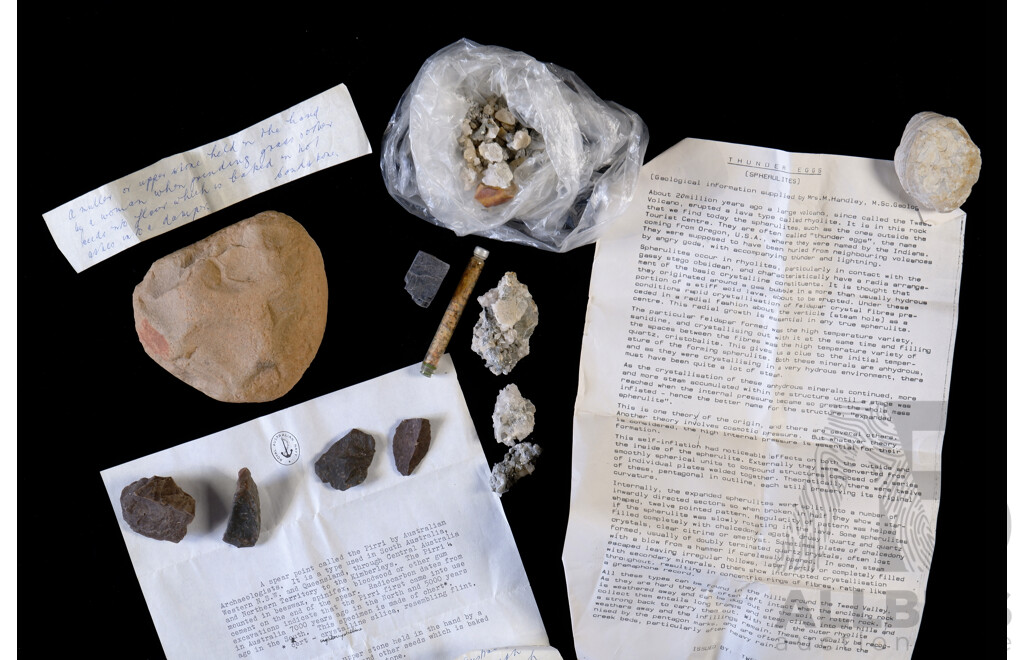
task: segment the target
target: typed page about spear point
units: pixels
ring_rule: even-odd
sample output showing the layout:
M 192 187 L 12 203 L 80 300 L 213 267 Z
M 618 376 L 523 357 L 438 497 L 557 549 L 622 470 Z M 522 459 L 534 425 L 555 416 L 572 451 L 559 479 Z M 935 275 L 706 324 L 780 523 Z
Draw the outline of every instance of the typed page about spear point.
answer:
M 927 224 L 901 189 L 891 161 L 786 152 L 689 138 L 645 166 L 632 207 L 596 248 L 575 418 L 571 513 L 564 555 L 577 651 L 584 658 L 614 657 L 629 648 L 662 657 L 787 658 L 800 651 L 831 657 L 910 657 L 919 628 L 934 540 L 939 488 L 939 462 L 954 339 L 965 215 L 940 225 Z

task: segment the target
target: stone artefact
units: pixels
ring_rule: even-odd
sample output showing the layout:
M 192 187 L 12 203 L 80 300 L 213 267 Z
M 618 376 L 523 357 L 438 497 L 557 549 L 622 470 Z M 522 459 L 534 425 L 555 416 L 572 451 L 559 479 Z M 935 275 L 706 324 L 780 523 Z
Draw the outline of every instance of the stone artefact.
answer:
M 366 478 L 375 453 L 375 441 L 373 436 L 357 429 L 353 429 L 332 445 L 315 463 L 314 470 L 317 476 L 324 482 L 339 490 L 346 490 L 363 482 Z
M 147 354 L 170 373 L 216 400 L 231 402 L 261 402 L 273 400 L 290 391 L 315 357 L 326 328 L 327 283 L 321 251 L 302 226 L 287 215 L 269 210 L 228 227 L 200 241 L 156 261 L 133 293 L 136 332 Z
M 423 251 L 418 251 L 405 276 L 405 288 L 417 305 L 425 308 L 430 305 L 442 283 L 450 267 L 447 263 Z
M 195 499 L 182 490 L 171 477 L 154 476 L 149 478 L 142 478 L 130 484 L 123 489 L 120 498 L 123 519 L 133 531 L 153 539 L 170 541 L 177 543 L 187 534 L 187 525 L 193 521 L 195 513 Z
M 929 112 L 922 112 L 914 116 L 908 123 L 894 158 L 896 173 L 904 189 L 924 209 L 948 212 L 960 207 L 966 201 L 979 177 L 981 164 L 980 151 L 972 141 L 964 128 L 956 119 Z
M 403 475 L 407 476 L 411 474 L 422 460 L 429 448 L 431 439 L 430 421 L 422 418 L 404 419 L 400 422 L 395 431 L 392 444 L 396 468 Z
M 519 361 L 530 352 L 529 341 L 538 322 L 538 309 L 527 287 L 519 282 L 514 272 L 507 272 L 496 286 L 477 299 L 483 308 L 473 331 L 472 349 L 483 358 L 488 368 L 496 375 L 509 373 Z
M 227 528 L 224 532 L 224 542 L 239 547 L 252 547 L 259 538 L 260 515 L 259 498 L 259 491 L 248 468 L 243 468 L 239 473 L 239 478 L 234 489 L 234 495 L 231 499 L 231 514 L 227 519 Z
M 233 498 L 231 511 L 223 538 L 224 542 L 240 547 L 253 547 L 259 539 L 261 520 L 261 516 L 259 492 L 248 468 L 243 467 L 238 473 L 236 488 Z
M 534 430 L 536 407 L 532 402 L 523 397 L 517 385 L 509 384 L 499 392 L 492 416 L 495 440 L 511 447 L 528 436 Z
M 521 478 L 533 473 L 535 469 L 534 462 L 541 452 L 541 448 L 537 445 L 532 443 L 522 442 L 509 449 L 502 461 L 493 466 L 490 482 L 492 491 L 500 496 L 506 492 Z

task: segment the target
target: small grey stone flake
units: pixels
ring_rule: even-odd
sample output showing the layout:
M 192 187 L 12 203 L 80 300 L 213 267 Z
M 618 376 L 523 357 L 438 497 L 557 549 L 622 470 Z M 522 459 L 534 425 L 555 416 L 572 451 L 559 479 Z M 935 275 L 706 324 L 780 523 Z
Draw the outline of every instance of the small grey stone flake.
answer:
M 187 534 L 187 526 L 195 517 L 195 500 L 178 486 L 171 477 L 154 476 L 137 480 L 124 488 L 121 495 L 122 517 L 133 531 L 153 539 L 178 542 Z
M 405 276 L 405 288 L 418 306 L 426 308 L 430 305 L 442 283 L 450 267 L 448 264 L 425 252 L 419 250 Z
M 535 467 L 534 462 L 541 452 L 541 448 L 536 444 L 524 442 L 515 445 L 508 451 L 502 461 L 493 465 L 490 483 L 492 491 L 500 496 L 506 492 L 521 478 L 533 473 Z
M 532 402 L 522 396 L 517 385 L 510 384 L 499 392 L 492 417 L 495 440 L 511 447 L 517 442 L 526 438 L 534 429 L 536 407 Z
M 429 420 L 421 418 L 405 419 L 397 426 L 393 439 L 393 449 L 396 468 L 402 475 L 407 476 L 413 472 L 428 451 L 431 439 L 430 424 Z
M 258 489 L 251 476 L 249 469 L 243 467 L 238 474 L 237 483 L 232 504 L 232 509 L 223 538 L 224 541 L 237 547 L 251 547 L 255 545 L 259 536 L 261 523 L 260 504 Z
M 346 490 L 361 483 L 366 479 L 369 467 L 375 454 L 375 441 L 372 436 L 358 429 L 353 429 L 334 444 L 316 461 L 314 468 L 316 475 L 324 482 L 339 490 Z

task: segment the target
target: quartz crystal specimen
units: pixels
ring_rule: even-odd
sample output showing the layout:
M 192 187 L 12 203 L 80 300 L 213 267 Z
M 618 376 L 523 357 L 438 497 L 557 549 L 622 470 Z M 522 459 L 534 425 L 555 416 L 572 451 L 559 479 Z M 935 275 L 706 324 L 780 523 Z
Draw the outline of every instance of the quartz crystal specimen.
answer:
M 358 429 L 353 429 L 329 448 L 315 463 L 314 470 L 323 483 L 328 483 L 337 490 L 346 490 L 363 482 L 366 478 L 375 453 L 375 441 L 372 436 Z
M 965 202 L 979 177 L 981 164 L 980 151 L 971 140 L 963 126 L 956 119 L 929 112 L 922 112 L 914 116 L 908 123 L 894 157 L 896 173 L 904 189 L 922 208 L 944 212 L 953 211 Z
M 237 547 L 253 547 L 259 538 L 261 522 L 260 503 L 259 492 L 248 468 L 243 467 L 238 473 L 236 488 L 233 498 L 231 511 L 226 530 L 223 536 L 224 541 Z
M 411 474 L 422 460 L 429 448 L 431 437 L 430 424 L 429 420 L 421 418 L 406 419 L 399 423 L 395 431 L 392 443 L 395 463 L 396 467 L 401 474 L 407 476 Z
M 133 294 L 135 329 L 146 353 L 171 374 L 217 400 L 229 402 L 265 402 L 286 394 L 298 381 L 316 355 L 326 327 L 328 283 L 320 250 L 302 226 L 287 215 L 269 210 L 221 230 L 196 243 L 155 261 Z
M 154 476 L 137 480 L 124 488 L 120 498 L 123 519 L 133 531 L 153 539 L 171 541 L 177 544 L 186 534 L 188 525 L 193 520 L 195 513 L 195 500 L 178 486 L 171 477 Z
M 430 305 L 442 283 L 449 269 L 449 264 L 423 251 L 418 251 L 405 277 L 405 288 L 417 305 L 425 308 Z
M 483 308 L 473 331 L 471 348 L 483 358 L 488 368 L 496 375 L 509 373 L 522 358 L 530 353 L 529 340 L 538 322 L 538 309 L 527 287 L 519 282 L 514 272 L 507 272 L 496 286 L 477 299 Z
M 541 452 L 541 448 L 536 444 L 524 442 L 516 445 L 509 449 L 502 461 L 493 465 L 490 483 L 492 491 L 500 496 L 506 492 L 521 478 L 533 473 L 535 467 L 534 462 Z
M 495 440 L 511 447 L 517 442 L 526 438 L 534 429 L 536 407 L 532 402 L 522 396 L 517 385 L 510 384 L 499 392 L 492 417 Z

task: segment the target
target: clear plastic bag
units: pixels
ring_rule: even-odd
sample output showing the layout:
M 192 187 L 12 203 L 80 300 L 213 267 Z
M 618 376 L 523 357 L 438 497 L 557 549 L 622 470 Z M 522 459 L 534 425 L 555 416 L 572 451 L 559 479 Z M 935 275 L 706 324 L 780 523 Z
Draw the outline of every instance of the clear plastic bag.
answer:
M 401 99 L 385 131 L 380 164 L 389 193 L 411 213 L 461 235 L 474 234 L 561 252 L 595 241 L 611 221 L 625 210 L 634 193 L 648 142 L 647 127 L 637 114 L 617 104 L 599 99 L 574 73 L 551 64 L 544 64 L 523 53 L 493 46 L 481 46 L 464 38 L 429 57 Z M 460 173 L 466 164 L 457 140 L 471 104 L 482 104 L 490 97 L 504 97 L 511 112 L 541 137 L 528 159 L 515 170 L 516 192 L 510 202 L 485 208 L 466 187 Z

